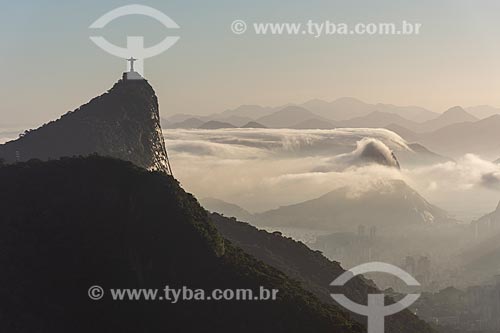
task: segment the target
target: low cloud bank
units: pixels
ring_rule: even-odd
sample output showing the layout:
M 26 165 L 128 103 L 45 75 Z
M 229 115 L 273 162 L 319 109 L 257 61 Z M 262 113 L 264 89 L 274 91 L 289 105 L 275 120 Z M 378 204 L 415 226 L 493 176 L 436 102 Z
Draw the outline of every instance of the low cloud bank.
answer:
M 417 190 L 431 202 L 464 216 L 477 216 L 494 209 L 500 199 L 500 166 L 471 154 L 466 155 L 455 162 L 439 163 L 423 167 L 409 168 L 403 164 L 400 171 L 396 166 L 398 153 L 411 151 L 404 140 L 392 132 L 385 130 L 367 129 L 315 130 L 298 130 L 243 129 L 221 130 L 169 130 L 165 132 L 166 144 L 171 158 L 175 176 L 181 181 L 184 187 L 199 197 L 213 197 L 237 204 L 252 212 L 262 211 L 315 198 L 340 187 L 349 186 L 359 192 L 369 188 L 373 183 L 391 179 L 401 179 Z

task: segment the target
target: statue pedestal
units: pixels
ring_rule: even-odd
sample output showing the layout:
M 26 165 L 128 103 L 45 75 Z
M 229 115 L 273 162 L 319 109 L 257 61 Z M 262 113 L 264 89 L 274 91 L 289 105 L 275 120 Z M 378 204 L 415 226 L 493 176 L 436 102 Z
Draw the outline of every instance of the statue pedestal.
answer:
M 122 77 L 123 81 L 134 80 L 142 80 L 144 79 L 139 73 L 134 71 L 129 71 L 131 72 L 124 72 Z

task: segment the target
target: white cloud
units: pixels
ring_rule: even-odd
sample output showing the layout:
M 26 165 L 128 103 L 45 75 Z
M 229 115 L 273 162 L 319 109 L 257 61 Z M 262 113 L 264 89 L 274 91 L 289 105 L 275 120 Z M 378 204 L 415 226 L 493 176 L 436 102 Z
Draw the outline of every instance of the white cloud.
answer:
M 375 165 L 369 165 L 342 171 L 314 172 L 319 166 L 332 165 L 331 157 L 356 149 L 358 141 L 363 139 L 366 134 L 376 138 L 387 149 L 386 144 L 399 149 L 408 149 L 405 142 L 398 136 L 386 130 L 358 129 L 296 131 L 298 130 L 257 130 L 226 129 L 222 130 L 185 130 L 167 131 L 165 137 L 175 174 L 187 189 L 199 197 L 214 197 L 238 204 L 250 210 L 259 211 L 314 198 L 337 188 L 349 185 L 353 186 L 387 178 L 400 178 L 401 174 L 397 170 Z
M 251 211 L 260 211 L 312 199 L 343 186 L 351 186 L 354 191 L 362 191 L 373 183 L 389 179 L 402 179 L 417 190 L 432 203 L 465 216 L 476 216 L 488 212 L 496 206 L 500 197 L 495 190 L 500 190 L 500 166 L 469 154 L 456 161 L 409 169 L 403 164 L 403 170 L 374 164 L 364 165 L 356 163 L 355 157 L 359 155 L 362 142 L 375 142 L 388 159 L 390 150 L 394 150 L 396 154 L 411 151 L 404 140 L 390 131 L 371 129 L 311 130 L 271 130 L 226 129 L 222 130 L 170 130 L 165 133 L 167 148 L 171 157 L 174 173 L 186 189 L 199 197 L 213 197 L 237 204 Z
M 399 168 L 399 163 L 397 159 L 390 148 L 380 140 L 369 137 L 367 137 L 360 140 L 356 143 L 356 149 L 351 152 L 338 155 L 328 160 L 327 164 L 317 169 L 319 171 L 330 171 L 334 170 L 339 171 L 352 167 L 356 167 L 373 164 L 377 164 L 392 167 Z

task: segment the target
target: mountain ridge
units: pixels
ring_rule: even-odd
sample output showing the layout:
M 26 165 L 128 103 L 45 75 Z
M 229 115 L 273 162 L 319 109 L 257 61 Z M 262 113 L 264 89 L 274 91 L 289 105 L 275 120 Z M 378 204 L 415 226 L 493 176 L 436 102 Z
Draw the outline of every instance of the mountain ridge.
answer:
M 255 259 L 223 238 L 209 219 L 207 213 L 191 195 L 183 191 L 174 178 L 161 172 L 151 172 L 121 160 L 95 156 L 75 158 L 66 158 L 44 162 L 35 160 L 0 167 L 0 208 L 2 215 L 0 239 L 5 248 L 0 255 L 0 263 L 6 268 L 0 276 L 0 282 L 10 287 L 0 289 L 1 330 L 12 332 L 35 332 L 50 327 L 50 332 L 163 332 L 167 330 L 190 332 L 214 329 L 220 332 L 254 332 L 260 328 L 275 332 L 306 331 L 325 332 L 362 333 L 362 326 L 350 320 L 344 311 L 333 305 L 323 303 L 281 272 Z M 141 299 L 134 301 L 113 301 L 108 288 L 164 288 L 166 284 L 173 288 L 187 288 L 210 290 L 223 288 L 259 290 L 259 286 L 280 290 L 276 301 L 212 301 L 154 302 Z M 105 289 L 104 298 L 99 301 L 89 300 L 87 289 L 97 284 Z M 294 318 L 280 321 L 275 320 L 286 314 Z
M 159 108 L 158 100 L 154 90 L 146 80 L 122 80 L 117 81 L 108 91 L 76 109 L 65 114 L 58 119 L 50 122 L 36 129 L 27 131 L 18 139 L 0 145 L 0 157 L 7 162 L 24 161 L 34 158 L 44 160 L 52 159 L 61 157 L 97 154 L 114 157 L 133 162 L 137 165 L 150 170 L 158 170 L 171 174 L 170 166 L 160 123 Z
M 399 179 L 374 184 L 372 188 L 358 192 L 348 187 L 343 187 L 329 192 L 319 197 L 296 204 L 284 206 L 261 213 L 253 215 L 252 221 L 258 225 L 273 226 L 302 227 L 323 230 L 348 231 L 359 225 L 371 225 L 382 227 L 409 225 L 431 225 L 435 223 L 448 222 L 452 221 L 444 210 L 432 205 L 404 182 Z
M 285 236 L 278 232 L 272 233 L 257 228 L 247 223 L 238 221 L 233 218 L 227 218 L 213 212 L 211 218 L 221 234 L 226 238 L 256 258 L 277 269 L 300 282 L 304 287 L 326 303 L 337 304 L 330 296 L 331 291 L 329 287 L 333 277 L 339 276 L 345 272 L 340 263 L 328 259 L 318 251 L 314 251 L 301 242 Z M 429 333 L 434 331 L 409 311 L 406 310 L 395 315 L 386 318 L 386 333 L 393 333 L 403 332 L 410 333 Z M 355 302 L 362 304 L 366 303 L 368 294 L 380 293 L 373 282 L 361 276 L 357 276 L 342 288 L 342 293 Z M 364 324 L 367 319 L 352 313 L 354 319 Z

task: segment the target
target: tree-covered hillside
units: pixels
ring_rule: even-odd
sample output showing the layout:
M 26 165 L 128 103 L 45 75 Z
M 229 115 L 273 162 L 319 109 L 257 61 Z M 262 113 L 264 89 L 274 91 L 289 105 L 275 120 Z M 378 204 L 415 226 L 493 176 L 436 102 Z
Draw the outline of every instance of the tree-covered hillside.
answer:
M 363 328 L 353 322 L 336 306 L 323 303 L 281 272 L 255 259 L 227 241 L 220 235 L 206 213 L 193 196 L 184 192 L 175 179 L 162 173 L 150 172 L 123 161 L 94 156 L 86 158 L 67 158 L 45 162 L 33 161 L 0 167 L 0 266 L 0 332 L 167 332 L 172 330 L 179 332 L 362 332 Z M 109 296 L 97 301 L 90 300 L 86 292 L 92 285 L 101 285 L 106 291 L 110 288 L 178 288 L 184 286 L 209 290 L 216 288 L 247 288 L 258 290 L 259 286 L 279 289 L 278 299 L 274 301 L 187 301 L 174 304 L 164 301 L 112 301 Z

